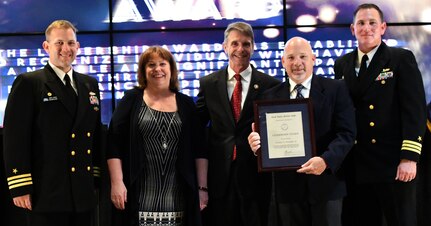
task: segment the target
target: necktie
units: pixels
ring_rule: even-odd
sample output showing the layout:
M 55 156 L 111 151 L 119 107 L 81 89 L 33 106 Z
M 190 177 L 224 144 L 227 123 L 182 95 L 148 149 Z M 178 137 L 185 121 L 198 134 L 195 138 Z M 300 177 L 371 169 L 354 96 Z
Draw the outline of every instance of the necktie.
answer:
M 235 122 L 238 122 L 240 115 L 241 111 L 242 91 L 241 77 L 239 74 L 235 74 L 234 77 L 236 80 L 237 81 L 235 86 L 233 92 L 231 100 L 232 109 Z M 234 146 L 233 155 L 233 160 L 237 159 L 236 158 L 236 145 Z
M 74 114 L 76 112 L 77 102 L 77 96 L 75 91 L 71 85 L 71 81 L 69 76 L 66 74 L 64 78 L 65 82 L 65 86 L 64 87 L 66 102 Z
M 367 69 L 367 65 L 366 63 L 368 59 L 368 56 L 365 54 L 362 58 L 360 67 L 358 75 L 359 80 L 360 79 L 364 77 Z
M 238 122 L 240 116 L 241 110 L 242 90 L 241 77 L 239 74 L 235 74 L 234 77 L 236 80 L 237 81 L 235 86 L 233 92 L 232 96 L 231 101 L 232 108 L 235 121 L 236 122 Z
M 297 93 L 296 94 L 296 99 L 303 99 L 304 97 L 301 92 L 305 87 L 301 84 L 297 84 L 294 88 L 294 91 L 295 89 Z

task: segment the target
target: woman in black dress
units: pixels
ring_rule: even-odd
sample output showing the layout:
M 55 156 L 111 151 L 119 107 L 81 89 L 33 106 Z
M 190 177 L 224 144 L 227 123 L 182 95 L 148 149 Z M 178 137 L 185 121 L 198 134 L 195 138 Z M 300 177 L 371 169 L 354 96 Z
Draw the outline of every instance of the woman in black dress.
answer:
M 139 87 L 127 91 L 115 110 L 110 123 L 108 137 L 108 165 L 111 181 L 111 200 L 115 207 L 114 221 L 121 225 L 133 225 L 146 226 L 153 225 L 186 226 L 201 226 L 200 209 L 205 208 L 208 198 L 206 190 L 206 175 L 207 161 L 203 153 L 204 145 L 202 137 L 203 131 L 197 120 L 195 105 L 192 98 L 179 92 L 178 71 L 172 55 L 169 51 L 159 46 L 153 46 L 146 50 L 140 57 L 138 65 L 138 79 Z

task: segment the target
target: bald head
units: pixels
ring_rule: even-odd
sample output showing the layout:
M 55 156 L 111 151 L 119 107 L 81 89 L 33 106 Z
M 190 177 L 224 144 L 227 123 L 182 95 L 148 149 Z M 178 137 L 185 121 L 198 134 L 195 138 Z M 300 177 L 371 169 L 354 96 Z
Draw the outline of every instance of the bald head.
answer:
M 309 43 L 306 39 L 299 37 L 293 37 L 287 41 L 285 45 L 284 54 L 282 58 L 282 63 L 290 79 L 291 79 L 296 83 L 301 83 L 311 76 L 312 76 L 313 72 L 313 68 L 315 60 L 316 59 L 312 51 L 311 45 Z
M 301 37 L 293 37 L 286 42 L 284 52 L 285 50 L 285 53 L 292 49 L 293 48 L 302 48 L 305 52 L 305 50 L 309 52 L 309 54 L 312 54 L 312 50 L 311 46 L 307 40 Z

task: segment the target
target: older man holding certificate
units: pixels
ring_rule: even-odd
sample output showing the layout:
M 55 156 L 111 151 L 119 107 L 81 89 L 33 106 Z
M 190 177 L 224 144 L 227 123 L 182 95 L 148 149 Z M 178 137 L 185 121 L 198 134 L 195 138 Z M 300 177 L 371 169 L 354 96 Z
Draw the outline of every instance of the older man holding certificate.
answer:
M 262 144 L 262 146 L 274 145 L 278 142 L 286 146 L 283 153 L 276 147 L 274 154 L 279 157 L 288 156 L 293 159 L 297 157 L 291 151 L 301 153 L 302 149 L 297 146 L 303 145 L 297 138 L 308 134 L 299 134 L 302 130 L 297 128 L 308 128 L 313 131 L 313 136 L 308 138 L 314 140 L 316 149 L 315 156 L 305 159 L 298 170 L 280 171 L 274 172 L 275 200 L 277 207 L 277 216 L 280 225 L 302 225 L 325 226 L 336 226 L 341 225 L 341 217 L 342 199 L 346 192 L 344 182 L 336 175 L 345 157 L 353 145 L 356 133 L 354 110 L 353 104 L 344 81 L 329 79 L 313 75 L 313 68 L 315 60 L 311 46 L 306 39 L 295 37 L 286 42 L 282 63 L 289 77 L 287 81 L 265 92 L 264 99 L 269 100 L 276 100 L 303 99 L 312 104 L 312 113 L 303 116 L 302 112 L 290 111 L 288 105 L 285 106 L 286 112 L 266 113 L 266 129 L 275 129 L 281 131 L 256 131 L 251 133 L 248 138 L 252 151 L 255 152 L 261 148 L 261 136 L 266 136 L 269 144 Z M 292 122 L 285 117 L 309 117 L 313 120 L 307 125 L 295 126 L 298 121 Z M 286 123 L 285 125 L 277 123 L 277 117 L 284 117 L 281 121 Z M 281 134 L 271 139 L 268 135 Z M 291 142 L 295 147 L 290 147 Z M 304 122 L 301 118 L 300 122 Z

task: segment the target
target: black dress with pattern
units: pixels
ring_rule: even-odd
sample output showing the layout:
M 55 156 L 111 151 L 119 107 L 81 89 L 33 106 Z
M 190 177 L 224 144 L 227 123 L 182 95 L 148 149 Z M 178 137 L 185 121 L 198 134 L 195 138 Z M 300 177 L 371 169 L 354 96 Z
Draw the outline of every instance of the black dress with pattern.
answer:
M 183 184 L 176 168 L 177 154 L 180 132 L 181 134 L 181 119 L 176 112 L 167 112 L 159 111 L 149 108 L 144 102 L 140 110 L 138 123 L 141 135 L 144 141 L 142 151 L 145 151 L 146 160 L 141 180 L 139 199 L 139 218 L 140 226 L 160 225 L 167 226 L 181 226 L 185 208 L 185 204 Z

